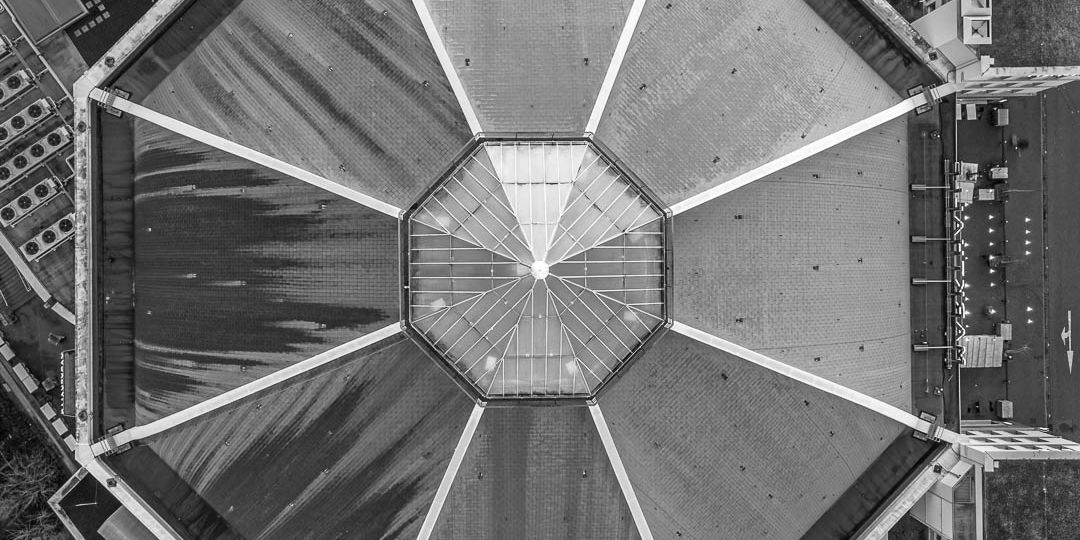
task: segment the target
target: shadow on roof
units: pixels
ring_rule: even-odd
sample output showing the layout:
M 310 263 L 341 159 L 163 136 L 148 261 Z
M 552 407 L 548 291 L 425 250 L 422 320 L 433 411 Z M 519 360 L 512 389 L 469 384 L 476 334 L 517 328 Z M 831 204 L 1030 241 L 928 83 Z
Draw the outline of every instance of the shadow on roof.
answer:
M 134 278 L 136 385 L 139 423 L 145 423 L 376 330 L 399 317 L 398 220 L 325 191 L 137 119 L 135 166 Z
M 130 463 L 142 458 L 124 453 L 110 458 L 126 478 L 141 486 L 142 495 L 156 494 L 160 503 L 196 538 L 215 538 L 222 530 L 246 538 L 343 538 L 415 537 L 474 405 L 434 362 L 409 340 L 399 336 L 369 347 L 223 409 L 152 437 L 135 450 L 159 457 L 152 469 L 138 470 Z
M 584 407 L 487 407 L 442 511 L 433 538 L 447 539 L 562 538 L 636 538 L 636 527 L 588 410 Z
M 873 412 L 673 332 L 667 333 L 598 399 L 654 536 L 666 538 L 681 535 L 692 538 L 731 539 L 799 538 L 844 494 L 904 430 L 904 426 Z

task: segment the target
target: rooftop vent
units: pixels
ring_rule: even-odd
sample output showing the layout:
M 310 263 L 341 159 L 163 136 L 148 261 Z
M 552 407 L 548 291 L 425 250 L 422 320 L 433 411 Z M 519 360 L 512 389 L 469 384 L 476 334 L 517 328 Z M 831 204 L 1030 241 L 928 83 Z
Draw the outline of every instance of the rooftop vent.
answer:
M 60 184 L 54 176 L 40 182 L 24 192 L 13 201 L 0 210 L 0 225 L 10 227 L 32 213 L 61 192 L 55 187 Z
M 984 45 L 992 43 L 991 16 L 963 16 L 963 43 L 970 45 Z
M 0 166 L 0 180 L 6 185 L 18 179 L 25 173 L 34 169 L 41 163 L 49 159 L 57 152 L 68 144 L 71 140 L 71 136 L 66 127 L 61 126 L 55 129 L 44 138 L 37 141 L 30 147 Z
M 73 236 L 74 230 L 74 214 L 68 214 L 40 232 L 37 236 L 22 245 L 20 249 L 27 260 L 33 262 L 47 255 Z
M 12 140 L 28 132 L 48 117 L 47 112 L 52 110 L 52 105 L 48 99 L 43 98 L 36 101 L 20 111 L 16 112 L 6 121 L 0 125 L 0 141 L 7 141 Z
M 22 69 L 11 74 L 6 77 L 0 91 L 0 107 L 5 106 L 32 86 L 33 78 L 29 71 Z

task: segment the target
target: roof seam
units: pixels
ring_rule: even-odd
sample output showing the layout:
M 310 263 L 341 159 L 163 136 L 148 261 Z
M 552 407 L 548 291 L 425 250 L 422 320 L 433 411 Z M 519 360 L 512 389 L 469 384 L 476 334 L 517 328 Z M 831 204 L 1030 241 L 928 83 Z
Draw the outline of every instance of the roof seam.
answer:
M 404 329 L 399 321 L 302 361 L 293 364 L 260 378 L 155 421 L 123 431 L 92 446 L 95 455 L 105 454 L 133 441 L 144 439 L 225 407 L 240 400 L 266 390 L 312 370 L 316 368 L 394 336 Z
M 482 403 L 476 402 L 453 454 L 427 513 L 418 536 L 418 540 L 428 540 L 433 532 L 451 488 L 478 426 L 485 407 Z
M 414 6 L 428 36 L 430 42 L 436 54 L 460 106 L 472 133 L 477 135 L 483 131 L 478 118 L 467 95 L 450 57 L 445 44 L 440 35 L 425 0 L 413 0 Z
M 672 330 L 710 346 L 768 369 L 776 373 L 846 400 L 875 412 L 922 433 L 952 443 L 960 442 L 963 436 L 935 425 L 899 408 L 830 380 L 789 365 L 762 354 L 743 347 L 706 332 L 675 321 L 672 326 Z
M 402 215 L 402 209 L 296 166 L 252 149 L 230 140 L 200 129 L 171 117 L 109 93 L 101 89 L 95 89 L 90 92 L 90 99 L 122 111 L 194 140 L 305 182 L 397 219 Z
M 653 540 L 652 533 L 627 472 L 602 412 L 597 402 L 593 402 L 588 405 L 590 413 L 624 496 L 642 540 Z
M 590 116 L 585 129 L 585 133 L 595 133 L 602 117 L 630 43 L 645 5 L 645 0 L 635 0 L 630 10 L 616 46 Z
M 676 215 L 701 205 L 730 192 L 754 182 L 815 155 L 867 131 L 956 92 L 957 86 L 950 83 L 918 94 L 803 146 L 797 149 L 732 178 L 723 181 L 719 184 L 676 203 L 671 206 L 672 213 Z

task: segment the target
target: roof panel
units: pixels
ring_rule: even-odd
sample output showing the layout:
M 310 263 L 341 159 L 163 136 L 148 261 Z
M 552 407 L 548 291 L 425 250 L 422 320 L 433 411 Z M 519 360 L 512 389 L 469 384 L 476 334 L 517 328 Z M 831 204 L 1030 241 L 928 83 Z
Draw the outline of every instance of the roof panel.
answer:
M 858 54 L 900 94 L 906 95 L 907 90 L 921 84 L 930 85 L 944 82 L 910 49 L 898 41 L 894 36 L 891 24 L 879 19 L 876 13 L 858 1 L 805 0 L 808 5 Z
M 353 188 L 361 192 L 400 207 L 408 207 L 434 180 L 471 136 L 459 106 L 410 1 L 362 2 L 335 0 L 296 2 L 285 0 L 245 0 L 233 9 L 231 1 L 216 7 L 200 0 L 129 69 L 122 82 L 140 104 Z M 186 30 L 198 26 L 213 29 L 203 35 Z
M 126 459 L 127 453 L 113 457 L 142 490 L 159 494 L 169 510 L 198 538 L 229 532 L 243 538 L 368 538 L 416 536 L 474 404 L 410 341 L 399 336 L 365 349 L 222 410 L 190 422 L 149 439 L 147 448 L 162 461 L 158 471 L 133 472 L 144 460 Z M 215 514 L 216 527 L 190 526 Z M 174 495 L 186 491 L 190 494 L 183 500 Z
M 674 217 L 674 279 L 678 318 L 683 322 L 908 410 L 911 402 L 910 337 L 909 203 L 906 119 L 902 118 L 881 126 L 829 150 L 680 215 Z
M 490 132 L 554 131 L 583 133 L 633 0 L 594 0 L 589 2 L 516 0 L 497 2 L 481 0 L 458 0 L 451 2 L 428 1 L 434 20 L 483 129 Z
M 900 434 L 884 451 L 859 477 L 818 521 L 803 536 L 803 540 L 845 540 L 854 537 L 859 528 L 865 524 L 878 509 L 884 509 L 891 495 L 901 488 L 911 475 L 915 475 L 920 468 L 930 466 L 929 462 L 940 448 L 949 444 L 919 440 L 912 435 L 913 431 L 909 429 Z
M 13 0 L 10 4 L 10 8 L 15 14 L 31 39 L 36 43 L 67 26 L 87 14 L 87 11 L 79 0 Z
M 1077 5 L 1070 0 L 1045 0 L 1041 2 L 1026 5 L 1009 2 L 986 2 L 992 6 L 991 16 L 993 21 L 993 44 L 978 46 L 978 54 L 992 56 L 997 67 L 1044 66 L 1074 66 L 1080 64 L 1080 19 L 1077 15 Z
M 666 538 L 676 536 L 717 539 L 798 538 L 812 526 L 903 430 L 903 426 L 864 408 L 809 387 L 671 331 L 654 344 L 598 401 L 654 535 Z
M 397 221 L 358 204 L 139 120 L 135 169 L 135 315 L 137 414 L 139 423 L 148 422 L 377 329 L 396 319 L 399 315 Z
M 598 137 L 626 162 L 666 204 L 673 204 L 898 102 L 900 98 L 805 2 L 785 0 L 733 0 L 701 3 L 648 0 L 598 129 Z
M 1015 460 L 1001 460 L 996 471 L 983 473 L 986 538 L 1026 538 L 1044 540 L 1073 537 L 1080 526 L 1080 506 L 1077 502 L 1080 497 L 1080 462 L 1073 460 L 1045 460 L 1037 461 Z
M 432 538 L 505 539 L 509 538 L 552 539 L 590 538 L 619 539 L 638 537 L 634 523 L 588 410 L 584 407 L 490 407 L 485 411 L 441 513 Z

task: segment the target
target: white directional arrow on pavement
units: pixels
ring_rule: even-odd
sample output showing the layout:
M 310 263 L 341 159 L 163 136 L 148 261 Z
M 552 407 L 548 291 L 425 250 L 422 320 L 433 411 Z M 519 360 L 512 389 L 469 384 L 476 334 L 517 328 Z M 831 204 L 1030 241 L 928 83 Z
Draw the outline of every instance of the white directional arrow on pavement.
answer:
M 1063 343 L 1067 348 L 1067 357 L 1069 372 L 1072 373 L 1074 354 L 1071 342 L 1071 310 L 1067 312 L 1067 324 L 1060 335 Z

